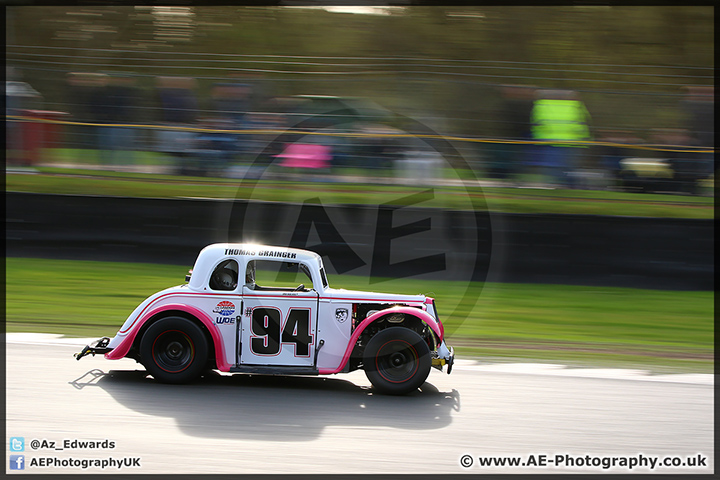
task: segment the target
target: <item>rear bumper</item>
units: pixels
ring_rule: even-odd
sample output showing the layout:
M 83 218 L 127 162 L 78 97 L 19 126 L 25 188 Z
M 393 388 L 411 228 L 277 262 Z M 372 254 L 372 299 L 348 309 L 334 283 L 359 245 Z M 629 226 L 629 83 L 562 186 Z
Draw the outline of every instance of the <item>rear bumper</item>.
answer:
M 81 352 L 73 354 L 77 361 L 89 354 L 95 355 L 96 354 L 104 354 L 109 352 L 113 350 L 113 348 L 109 348 L 108 345 L 110 341 L 110 337 L 103 337 L 92 344 L 85 346 Z

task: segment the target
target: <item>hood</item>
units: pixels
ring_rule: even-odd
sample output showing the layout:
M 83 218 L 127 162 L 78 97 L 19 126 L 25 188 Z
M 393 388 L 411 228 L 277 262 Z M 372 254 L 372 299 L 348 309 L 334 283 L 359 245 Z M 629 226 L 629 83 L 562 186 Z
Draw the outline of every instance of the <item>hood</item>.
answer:
M 421 294 L 417 295 L 412 295 L 394 294 L 349 290 L 329 288 L 324 291 L 323 298 L 335 299 L 339 299 L 355 302 L 397 303 L 425 303 L 426 296 Z

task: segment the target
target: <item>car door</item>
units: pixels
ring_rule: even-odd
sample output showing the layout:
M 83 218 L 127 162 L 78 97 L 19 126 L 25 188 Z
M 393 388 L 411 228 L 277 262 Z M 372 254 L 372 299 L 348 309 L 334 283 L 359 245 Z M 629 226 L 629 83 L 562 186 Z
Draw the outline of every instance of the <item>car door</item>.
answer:
M 318 303 L 319 294 L 314 290 L 304 291 L 292 291 L 265 289 L 260 291 L 244 286 L 242 291 L 243 297 L 243 313 L 239 337 L 240 364 L 245 365 L 299 366 L 313 366 L 315 357 Z

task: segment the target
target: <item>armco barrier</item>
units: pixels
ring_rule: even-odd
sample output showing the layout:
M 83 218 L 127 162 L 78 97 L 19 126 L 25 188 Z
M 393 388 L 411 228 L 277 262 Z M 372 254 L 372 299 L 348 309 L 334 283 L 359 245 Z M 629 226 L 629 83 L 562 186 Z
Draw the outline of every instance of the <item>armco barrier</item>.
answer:
M 600 285 L 683 290 L 712 290 L 714 286 L 714 220 L 704 220 L 568 215 L 492 214 L 403 207 L 402 217 L 390 218 L 401 213 L 370 206 L 323 206 L 322 215 L 313 217 L 313 226 L 302 216 L 316 207 L 276 203 L 252 204 L 250 209 L 247 202 L 188 199 L 146 199 L 113 197 L 6 193 L 6 256 L 170 263 L 191 266 L 199 250 L 207 244 L 246 237 L 277 244 L 301 246 L 318 244 L 317 233 L 331 226 L 319 246 L 329 273 L 470 280 L 467 262 L 475 266 L 475 280 L 507 282 Z M 408 225 L 409 230 L 390 233 L 379 225 L 384 217 L 388 225 Z M 322 225 L 323 215 L 334 225 Z

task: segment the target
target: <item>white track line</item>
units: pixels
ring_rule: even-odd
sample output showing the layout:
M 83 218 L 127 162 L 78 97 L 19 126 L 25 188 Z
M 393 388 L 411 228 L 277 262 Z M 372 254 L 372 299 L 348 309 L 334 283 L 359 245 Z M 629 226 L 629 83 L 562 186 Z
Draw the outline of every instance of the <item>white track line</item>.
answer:
M 714 374 L 689 373 L 652 375 L 649 371 L 636 369 L 604 368 L 573 368 L 560 364 L 528 363 L 482 363 L 478 361 L 459 359 L 455 361 L 453 369 L 467 371 L 507 373 L 592 378 L 682 383 L 714 386 Z M 57 334 L 31 333 L 6 333 L 4 341 L 8 344 L 44 345 L 59 345 L 72 346 L 81 348 L 88 344 L 97 340 L 97 338 L 85 338 L 67 337 Z
M 590 378 L 619 379 L 645 381 L 684 383 L 714 386 L 714 375 L 694 373 L 664 374 L 653 375 L 650 371 L 637 369 L 603 368 L 576 368 L 558 364 L 526 363 L 513 363 L 485 364 L 477 361 L 465 360 L 456 360 L 454 369 L 471 371 L 528 374 L 575 377 Z
M 84 347 L 86 345 L 99 339 L 100 338 L 88 338 L 68 337 L 58 334 L 32 333 L 5 333 L 5 343 L 10 344 L 50 345 L 63 345 Z

